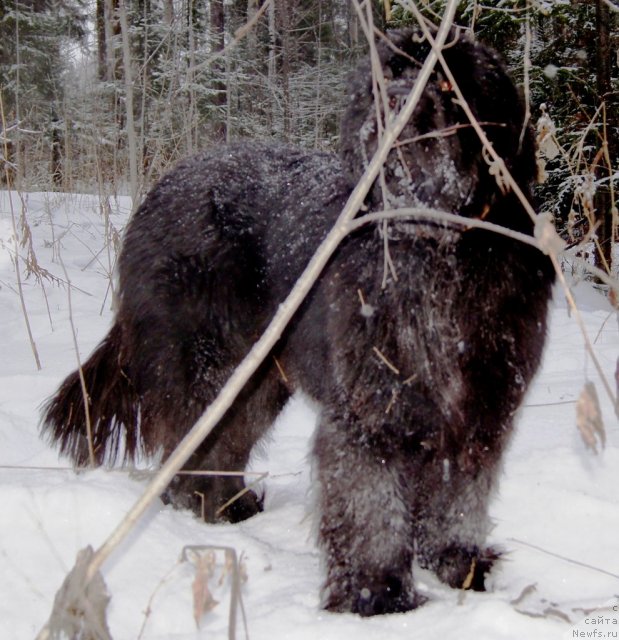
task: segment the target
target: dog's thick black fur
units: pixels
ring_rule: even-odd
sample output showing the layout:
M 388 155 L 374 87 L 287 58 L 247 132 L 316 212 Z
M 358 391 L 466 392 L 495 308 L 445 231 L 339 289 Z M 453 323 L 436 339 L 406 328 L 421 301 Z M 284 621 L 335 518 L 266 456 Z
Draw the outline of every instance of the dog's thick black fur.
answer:
M 423 601 L 414 588 L 411 565 L 414 557 L 451 586 L 481 588 L 493 554 L 483 547 L 488 526 L 487 505 L 515 413 L 541 358 L 553 274 L 549 259 L 531 247 L 487 231 L 410 220 L 363 226 L 343 242 L 275 349 L 218 426 L 188 462 L 188 469 L 242 471 L 252 450 L 294 390 L 303 389 L 323 406 L 314 447 L 320 491 L 320 538 L 328 567 L 323 600 L 327 609 L 371 614 L 410 610 Z M 392 117 L 375 107 L 368 62 L 354 74 L 342 127 L 341 157 L 266 143 L 241 142 L 185 160 L 154 188 L 129 223 L 119 263 L 120 303 L 112 329 L 84 366 L 97 459 L 101 463 L 122 449 L 129 458 L 138 450 L 170 452 L 211 401 L 269 321 L 336 218 L 377 145 L 377 117 Z M 447 80 L 438 68 L 385 166 L 384 181 L 377 181 L 366 201 L 369 210 L 422 205 L 487 220 L 531 235 L 532 223 L 515 196 L 498 186 Z M 443 52 L 476 117 L 526 195 L 537 169 L 530 130 L 523 128 L 524 111 L 518 93 L 493 53 L 460 37 Z M 89 462 L 83 403 L 78 374 L 70 375 L 46 408 L 43 425 L 48 435 L 79 465 Z M 390 110 L 397 112 L 416 77 L 429 47 L 408 31 L 392 34 L 393 46 L 378 44 Z M 216 520 L 218 509 L 244 486 L 239 478 L 181 475 L 163 497 L 175 505 L 200 511 L 198 492 L 205 495 L 206 519 Z M 251 491 L 225 509 L 222 516 L 235 522 L 259 512 L 262 504 Z M 385 243 L 395 272 L 384 279 Z

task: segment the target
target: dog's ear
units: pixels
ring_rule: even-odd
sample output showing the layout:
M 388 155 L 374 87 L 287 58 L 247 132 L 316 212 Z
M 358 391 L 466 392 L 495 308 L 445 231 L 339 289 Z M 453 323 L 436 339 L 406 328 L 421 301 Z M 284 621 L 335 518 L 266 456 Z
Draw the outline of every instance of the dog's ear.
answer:
M 385 37 L 381 37 L 377 42 L 377 48 L 383 69 L 391 73 L 393 78 L 397 78 L 410 71 L 411 68 L 421 68 L 431 50 L 431 46 L 421 32 L 413 29 L 391 30 Z M 436 33 L 433 28 L 432 34 Z
M 536 171 L 536 164 L 534 160 L 534 138 L 533 133 L 526 119 L 526 112 L 521 90 L 514 82 L 507 71 L 499 55 L 493 50 L 467 38 L 462 38 L 458 43 L 443 50 L 443 57 L 472 112 L 481 125 L 497 153 L 502 157 L 510 171 L 518 182 L 529 183 L 535 179 Z M 478 145 L 477 135 L 471 130 L 463 134 Z

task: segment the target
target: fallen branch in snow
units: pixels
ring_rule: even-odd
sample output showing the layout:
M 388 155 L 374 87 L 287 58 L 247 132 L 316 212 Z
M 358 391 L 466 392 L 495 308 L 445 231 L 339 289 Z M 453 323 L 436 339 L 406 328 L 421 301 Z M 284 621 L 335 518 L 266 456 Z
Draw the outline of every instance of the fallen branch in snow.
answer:
M 150 596 L 146 607 L 143 612 L 144 617 L 140 631 L 137 636 L 137 640 L 142 640 L 149 619 L 153 610 L 153 602 L 159 591 L 170 579 L 175 572 L 183 561 L 179 559 L 166 574 L 162 577 Z

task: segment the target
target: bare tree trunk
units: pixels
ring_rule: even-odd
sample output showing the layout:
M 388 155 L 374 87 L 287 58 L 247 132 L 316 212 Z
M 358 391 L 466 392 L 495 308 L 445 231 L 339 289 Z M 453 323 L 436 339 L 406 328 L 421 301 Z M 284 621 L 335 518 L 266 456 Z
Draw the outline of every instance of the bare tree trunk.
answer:
M 103 20 L 105 63 L 106 68 L 104 80 L 110 81 L 119 78 L 119 63 L 115 54 L 114 42 L 120 34 L 119 10 L 118 0 L 102 0 L 104 12 Z
M 164 0 L 163 9 L 164 23 L 169 27 L 172 23 L 174 15 L 174 5 L 173 0 Z
M 246 17 L 246 22 L 249 23 L 253 20 L 258 10 L 260 3 L 256 0 L 247 0 Z M 257 29 L 251 29 L 245 37 L 248 51 L 256 51 L 257 43 Z
M 290 86 L 291 60 L 292 51 L 290 34 L 291 24 L 291 10 L 290 1 L 281 1 L 277 3 L 276 17 L 281 43 L 280 53 L 281 57 L 280 68 L 280 79 L 282 90 L 282 101 L 283 111 L 282 115 L 283 123 L 283 134 L 284 140 L 289 141 L 291 135 L 292 125 L 291 127 L 292 117 Z
M 20 189 L 23 183 L 24 171 L 24 147 L 21 134 L 21 77 L 20 73 L 21 65 L 21 57 L 20 26 L 19 11 L 17 11 L 15 22 L 15 88 L 14 93 L 15 97 L 14 102 L 15 119 L 17 124 L 14 137 L 15 163 L 14 175 L 15 177 L 14 188 Z
M 598 182 L 594 198 L 594 206 L 596 211 L 598 248 L 595 254 L 595 266 L 607 272 L 612 272 L 612 248 L 614 240 L 616 223 L 613 214 L 613 201 L 610 181 L 600 184 L 600 180 L 611 176 L 613 172 L 610 164 L 616 156 L 616 142 L 613 135 L 607 133 L 607 126 L 600 129 L 603 137 L 602 143 L 605 147 L 599 155 L 595 168 L 596 179 Z M 596 0 L 596 23 L 597 35 L 596 66 L 597 92 L 600 100 L 604 102 L 606 108 L 602 110 L 606 123 L 613 121 L 610 117 L 614 110 L 611 81 L 610 11 L 608 6 L 604 0 Z
M 107 78 L 107 48 L 106 31 L 105 0 L 97 0 L 96 5 L 96 26 L 97 48 L 97 73 L 99 81 L 105 81 Z
M 359 22 L 357 14 L 350 1 L 347 6 L 347 15 L 349 48 L 356 52 L 359 45 Z
M 314 137 L 314 147 L 318 149 L 320 140 L 322 138 L 321 131 L 322 108 L 321 110 L 322 98 L 322 49 L 323 45 L 322 40 L 322 28 L 319 27 L 317 42 L 316 81 L 316 85 Z M 322 0 L 318 0 L 318 17 L 319 25 L 322 25 L 323 17 L 322 4 Z
M 62 144 L 62 138 L 60 132 L 60 123 L 57 115 L 55 109 L 52 109 L 50 128 L 51 146 L 51 174 L 54 187 L 60 189 L 63 182 Z
M 186 0 L 187 39 L 188 63 L 186 80 L 188 104 L 185 129 L 186 131 L 186 154 L 191 155 L 195 152 L 197 135 L 197 111 L 196 98 L 194 86 L 194 69 L 196 65 L 195 52 L 194 13 L 194 0 Z
M 137 206 L 138 196 L 138 178 L 137 145 L 134 117 L 134 102 L 133 83 L 131 63 L 131 54 L 129 36 L 129 29 L 125 4 L 125 0 L 119 0 L 119 11 L 122 40 L 123 64 L 125 91 L 126 117 L 126 130 L 129 155 L 130 191 L 133 210 Z
M 149 131 L 148 111 L 151 104 L 148 98 L 150 91 L 152 75 L 152 71 L 150 61 L 149 33 L 151 9 L 151 0 L 138 0 L 137 5 L 141 13 L 142 31 L 139 52 L 138 67 L 141 69 L 140 74 L 140 95 L 141 99 L 138 128 L 139 134 L 139 143 L 137 151 L 137 155 L 140 160 L 139 170 L 142 180 L 140 181 L 143 186 L 144 181 L 143 178 L 148 169 L 152 156 L 147 142 L 147 138 Z
M 215 78 L 212 85 L 214 92 L 212 102 L 215 107 L 212 130 L 212 137 L 215 142 L 224 142 L 227 137 L 227 126 L 226 115 L 227 97 L 226 66 L 224 57 L 218 57 L 213 63 L 212 68 Z M 211 49 L 212 55 L 224 51 L 225 20 L 223 0 L 211 0 L 210 7 Z
M 106 173 L 111 172 L 110 178 L 114 179 L 125 170 L 118 167 L 118 151 L 122 148 L 124 141 L 120 133 L 125 127 L 125 114 L 122 102 L 122 97 L 116 84 L 122 77 L 122 71 L 119 57 L 116 52 L 116 44 L 121 34 L 120 25 L 118 0 L 102 0 L 104 12 L 103 21 L 105 61 L 105 71 L 103 81 L 114 83 L 113 93 L 107 94 L 106 101 L 110 101 L 105 105 L 104 110 L 114 115 L 116 127 L 116 141 L 114 154 L 109 166 L 105 167 Z
M 274 129 L 277 118 L 277 102 L 276 95 L 277 91 L 276 74 L 277 46 L 277 38 L 275 14 L 275 4 L 276 0 L 272 0 L 268 9 L 268 30 L 269 50 L 268 59 L 267 84 L 271 99 L 270 120 L 271 118 L 271 128 Z

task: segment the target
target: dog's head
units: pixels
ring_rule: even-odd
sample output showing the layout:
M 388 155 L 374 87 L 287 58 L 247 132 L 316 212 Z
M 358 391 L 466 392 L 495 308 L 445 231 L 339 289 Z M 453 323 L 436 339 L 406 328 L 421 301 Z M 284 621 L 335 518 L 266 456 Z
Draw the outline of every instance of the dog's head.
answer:
M 483 216 L 501 190 L 492 172 L 478 136 L 462 108 L 452 85 L 438 62 L 412 117 L 402 131 L 384 166 L 384 181 L 377 180 L 370 195 L 371 206 L 393 208 L 424 206 L 472 217 Z M 361 64 L 351 79 L 348 106 L 342 121 L 341 152 L 345 169 L 352 184 L 357 182 L 377 148 L 381 132 L 397 115 L 408 95 L 430 50 L 428 42 L 416 31 L 405 30 L 391 33 L 376 44 L 382 72 L 383 91 L 377 90 L 369 60 Z M 510 171 L 526 193 L 535 175 L 536 167 L 532 134 L 524 124 L 524 109 L 519 93 L 494 52 L 454 31 L 443 51 L 443 56 L 472 111 L 495 149 L 504 160 Z

